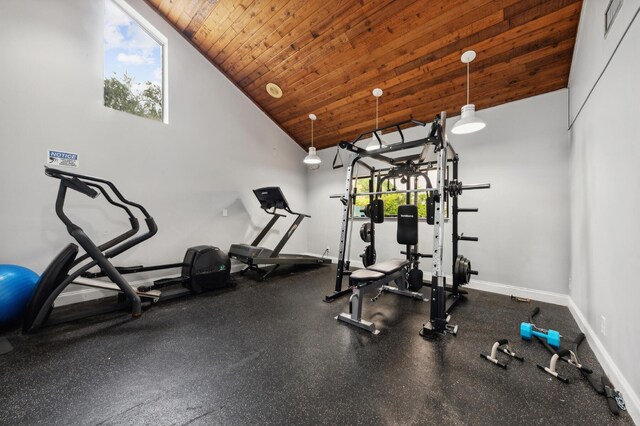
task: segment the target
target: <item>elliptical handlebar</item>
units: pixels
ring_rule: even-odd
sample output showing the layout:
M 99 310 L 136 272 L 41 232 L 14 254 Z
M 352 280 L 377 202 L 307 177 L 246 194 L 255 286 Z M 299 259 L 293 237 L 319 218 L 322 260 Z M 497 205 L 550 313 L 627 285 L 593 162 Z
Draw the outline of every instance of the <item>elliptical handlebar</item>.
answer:
M 131 227 L 129 230 L 98 246 L 99 251 L 104 251 L 126 240 L 136 234 L 140 228 L 139 221 L 126 205 L 116 202 L 109 194 L 104 187 L 96 183 L 85 183 L 86 185 L 97 188 L 104 196 L 109 203 L 124 210 L 128 214 Z M 74 261 L 73 265 L 77 265 L 89 257 L 89 253 L 86 253 L 79 257 Z
M 66 177 L 65 173 L 59 170 L 50 168 L 45 166 L 45 175 L 59 179 L 61 181 L 61 185 L 63 185 L 86 195 L 92 198 L 96 198 L 99 194 L 99 192 L 89 187 L 86 183 L 81 180 L 76 176 L 71 175 Z
M 45 166 L 45 175 L 62 180 L 56 202 L 56 212 L 67 228 L 69 233 L 73 235 L 72 231 L 80 228 L 69 219 L 64 212 L 64 206 L 66 195 L 66 188 L 71 188 L 89 195 L 95 193 L 94 198 L 102 192 L 109 203 L 126 211 L 131 224 L 131 229 L 98 247 L 100 251 L 111 249 L 104 253 L 105 258 L 112 258 L 150 238 L 156 234 L 158 230 L 157 224 L 144 207 L 138 203 L 133 202 L 125 198 L 115 185 L 110 181 L 103 179 L 50 168 Z M 127 206 L 131 206 L 139 210 L 144 216 L 148 230 L 143 234 L 131 239 L 139 230 L 139 221 Z M 121 203 L 117 202 L 110 197 L 108 191 L 101 184 L 106 185 Z M 85 254 L 77 260 L 75 265 L 89 256 Z M 98 191 L 90 187 L 98 188 Z
M 151 217 L 146 209 L 141 205 L 126 199 L 112 182 L 104 179 L 74 173 L 50 168 L 45 166 L 45 175 L 61 179 L 64 177 L 73 178 L 78 178 L 76 179 L 106 184 L 112 191 L 117 198 L 123 203 L 127 205 L 132 206 L 140 210 L 145 217 Z

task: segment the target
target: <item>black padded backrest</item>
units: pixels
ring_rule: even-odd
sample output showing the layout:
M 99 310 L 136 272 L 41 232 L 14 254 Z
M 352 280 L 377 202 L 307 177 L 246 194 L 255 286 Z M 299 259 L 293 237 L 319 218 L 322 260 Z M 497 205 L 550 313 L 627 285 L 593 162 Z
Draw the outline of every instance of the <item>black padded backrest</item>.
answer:
M 418 209 L 416 205 L 401 205 L 398 207 L 397 228 L 397 243 L 404 245 L 416 245 L 418 242 Z

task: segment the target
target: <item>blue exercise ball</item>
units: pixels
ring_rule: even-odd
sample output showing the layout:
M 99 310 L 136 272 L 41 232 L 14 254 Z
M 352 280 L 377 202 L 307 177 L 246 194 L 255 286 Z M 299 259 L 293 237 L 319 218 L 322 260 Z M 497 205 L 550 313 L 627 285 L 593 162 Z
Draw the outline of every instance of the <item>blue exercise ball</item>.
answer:
M 16 323 L 20 318 L 24 312 L 29 301 L 36 287 L 39 277 L 36 273 L 27 268 L 21 266 L 15 265 L 0 264 L 0 326 L 6 326 Z

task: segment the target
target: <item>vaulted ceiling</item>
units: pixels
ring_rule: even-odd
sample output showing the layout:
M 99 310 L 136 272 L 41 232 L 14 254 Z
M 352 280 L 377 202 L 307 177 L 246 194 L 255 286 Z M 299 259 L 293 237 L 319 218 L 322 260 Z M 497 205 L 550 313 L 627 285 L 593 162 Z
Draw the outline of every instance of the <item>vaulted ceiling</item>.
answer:
M 460 62 L 460 54 L 471 48 L 478 53 L 470 68 L 470 95 L 478 110 L 567 87 L 582 0 L 210 0 L 145 0 L 154 8 L 300 145 L 306 148 L 310 143 L 309 113 L 316 113 L 314 145 L 324 149 L 375 127 L 375 98 L 370 91 L 379 86 L 385 93 L 380 99 L 380 127 L 410 118 L 427 121 L 442 109 L 455 116 L 466 102 L 466 66 Z M 284 94 L 277 100 L 266 92 L 266 84 L 271 82 L 280 86 Z

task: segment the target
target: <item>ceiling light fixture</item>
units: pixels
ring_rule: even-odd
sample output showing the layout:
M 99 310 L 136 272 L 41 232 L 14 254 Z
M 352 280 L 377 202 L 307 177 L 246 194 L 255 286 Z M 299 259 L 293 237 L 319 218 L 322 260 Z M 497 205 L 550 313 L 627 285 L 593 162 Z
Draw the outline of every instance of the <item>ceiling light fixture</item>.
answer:
M 460 60 L 467 65 L 467 104 L 461 108 L 461 118 L 456 122 L 451 130 L 453 134 L 466 134 L 475 132 L 482 129 L 487 125 L 484 121 L 475 115 L 475 105 L 470 103 L 469 102 L 469 63 L 473 61 L 476 56 L 476 51 L 470 50 L 463 53 Z
M 376 132 L 380 138 L 380 141 L 373 133 L 371 140 L 368 144 L 365 149 L 368 151 L 370 151 L 386 147 L 386 145 L 382 142 L 381 132 Z M 378 128 L 378 109 L 379 97 L 381 97 L 383 93 L 382 89 L 376 88 L 371 92 L 376 98 L 376 131 Z
M 311 147 L 309 148 L 309 152 L 307 156 L 303 160 L 305 164 L 308 164 L 312 165 L 321 163 L 321 159 L 319 157 L 316 153 L 316 149 L 313 145 L 313 123 L 317 118 L 315 114 L 309 114 L 309 118 L 311 121 Z
M 277 99 L 282 97 L 283 93 L 282 89 L 277 85 L 274 83 L 269 83 L 266 85 L 266 89 L 269 95 Z

